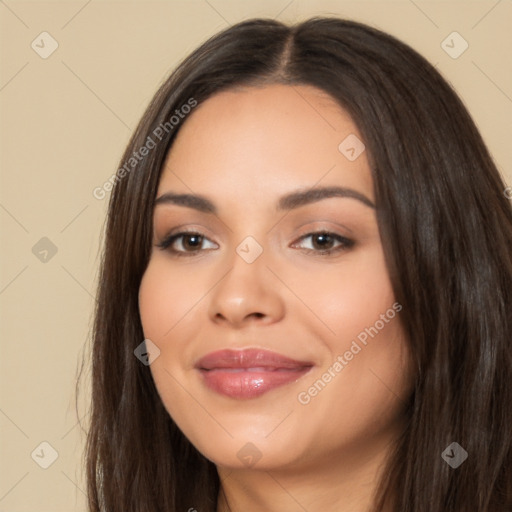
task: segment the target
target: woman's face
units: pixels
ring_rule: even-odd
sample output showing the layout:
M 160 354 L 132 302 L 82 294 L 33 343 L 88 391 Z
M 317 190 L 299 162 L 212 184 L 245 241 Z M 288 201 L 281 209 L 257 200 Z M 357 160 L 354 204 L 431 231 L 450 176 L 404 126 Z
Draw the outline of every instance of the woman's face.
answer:
M 166 160 L 156 198 L 162 198 L 154 209 L 154 239 L 150 261 L 140 286 L 139 305 L 144 333 L 161 351 L 150 367 L 160 397 L 173 420 L 198 450 L 219 466 L 271 468 L 306 467 L 332 459 L 362 461 L 381 451 L 402 421 L 403 403 L 411 391 L 408 352 L 400 321 L 401 304 L 396 303 L 385 263 L 377 222 L 371 174 L 362 138 L 351 118 L 327 95 L 314 87 L 274 85 L 219 93 L 194 109 L 185 120 Z M 171 235 L 177 235 L 166 248 L 157 247 Z M 334 193 L 314 192 L 339 187 Z

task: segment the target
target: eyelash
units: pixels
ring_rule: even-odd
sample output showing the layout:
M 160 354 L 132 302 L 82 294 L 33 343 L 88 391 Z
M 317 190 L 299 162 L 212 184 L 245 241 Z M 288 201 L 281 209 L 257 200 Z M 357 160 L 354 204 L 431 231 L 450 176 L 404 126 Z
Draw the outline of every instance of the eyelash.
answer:
M 306 234 L 299 238 L 299 241 L 317 235 L 327 235 L 342 244 L 335 248 L 322 251 L 311 249 L 305 249 L 305 252 L 310 253 L 314 253 L 317 255 L 328 255 L 350 249 L 356 243 L 352 240 L 332 232 L 326 231 L 317 231 Z M 203 235 L 195 231 L 183 231 L 178 233 L 169 235 L 156 245 L 156 246 L 162 250 L 167 250 L 172 254 L 178 257 L 193 257 L 198 255 L 202 251 L 178 251 L 169 247 L 178 239 L 187 235 L 193 235 L 202 237 L 204 239 L 208 239 Z

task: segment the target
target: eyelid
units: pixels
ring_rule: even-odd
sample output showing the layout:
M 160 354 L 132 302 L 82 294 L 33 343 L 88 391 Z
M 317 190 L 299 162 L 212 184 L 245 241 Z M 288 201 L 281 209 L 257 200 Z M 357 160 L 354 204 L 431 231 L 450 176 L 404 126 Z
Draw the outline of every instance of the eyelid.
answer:
M 204 226 L 200 225 L 181 224 L 176 226 L 170 230 L 164 232 L 164 234 L 160 239 L 165 241 L 165 240 L 175 235 L 182 234 L 197 234 L 202 236 L 205 238 L 211 239 L 210 235 L 205 233 L 209 233 L 209 229 Z
M 313 222 L 309 222 L 302 224 L 298 228 L 298 230 L 303 230 L 307 234 L 314 232 L 328 232 L 333 233 L 338 230 L 342 230 L 347 233 L 347 236 L 356 236 L 353 230 L 344 224 L 338 223 L 340 222 L 335 222 L 331 219 L 321 219 Z M 345 236 L 338 233 L 334 233 L 341 236 Z

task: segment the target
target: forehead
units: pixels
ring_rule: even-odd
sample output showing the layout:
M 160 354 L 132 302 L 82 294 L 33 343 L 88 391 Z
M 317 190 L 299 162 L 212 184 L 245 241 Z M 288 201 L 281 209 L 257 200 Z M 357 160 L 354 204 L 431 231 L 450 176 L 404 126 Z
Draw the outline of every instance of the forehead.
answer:
M 163 169 L 158 193 L 171 189 L 186 192 L 197 192 L 219 197 L 228 196 L 251 202 L 265 200 L 299 187 L 311 187 L 315 185 L 337 185 L 351 187 L 365 194 L 373 200 L 372 182 L 365 150 L 354 161 L 347 158 L 345 141 L 361 141 L 362 137 L 348 113 L 327 93 L 311 86 L 271 85 L 259 88 L 251 87 L 220 92 L 196 107 L 183 122 L 170 150 Z

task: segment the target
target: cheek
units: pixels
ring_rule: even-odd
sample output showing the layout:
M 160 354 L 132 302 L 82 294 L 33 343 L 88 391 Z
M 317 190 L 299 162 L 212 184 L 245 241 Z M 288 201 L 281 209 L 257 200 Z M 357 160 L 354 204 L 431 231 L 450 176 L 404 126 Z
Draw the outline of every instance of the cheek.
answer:
M 383 254 L 379 245 L 345 258 L 342 263 L 316 272 L 312 269 L 294 278 L 297 287 L 293 290 L 303 299 L 314 314 L 314 321 L 318 328 L 318 334 L 325 342 L 332 353 L 347 350 L 351 341 L 367 328 L 374 325 L 378 321 L 381 326 L 380 318 L 389 310 L 389 317 L 395 317 L 395 310 L 391 308 L 395 302 L 392 286 L 388 274 Z M 386 322 L 386 330 L 391 331 L 389 326 L 392 322 Z
M 141 321 L 145 336 L 159 344 L 187 313 L 193 305 L 198 301 L 197 290 L 201 285 L 199 277 L 193 273 L 187 273 L 187 282 L 183 284 L 183 274 L 172 272 L 169 265 L 157 259 L 151 259 L 140 284 L 139 295 L 139 309 Z
M 154 342 L 160 350 L 160 354 L 149 367 L 159 393 L 166 408 L 172 416 L 176 409 L 181 410 L 186 407 L 185 399 L 180 392 L 177 382 L 181 382 L 184 368 L 183 359 L 187 353 L 187 341 L 194 334 L 189 331 L 190 325 L 186 323 L 187 313 L 198 300 L 197 293 L 193 293 L 194 287 L 190 281 L 195 279 L 193 273 L 186 274 L 188 286 L 184 286 L 183 275 L 172 270 L 169 264 L 157 258 L 152 258 L 143 276 L 139 289 L 139 310 L 141 322 L 145 338 Z
M 396 414 L 401 405 L 401 401 L 408 394 L 410 365 L 408 349 L 400 320 L 401 305 L 396 302 L 382 251 L 377 248 L 355 257 L 345 259 L 335 272 L 316 275 L 302 280 L 302 286 L 311 307 L 322 322 L 315 321 L 316 331 L 324 346 L 326 356 L 323 360 L 322 369 L 302 387 L 301 399 L 313 417 L 332 417 L 333 436 L 340 425 L 345 425 L 347 432 L 363 431 L 377 421 L 383 424 Z

